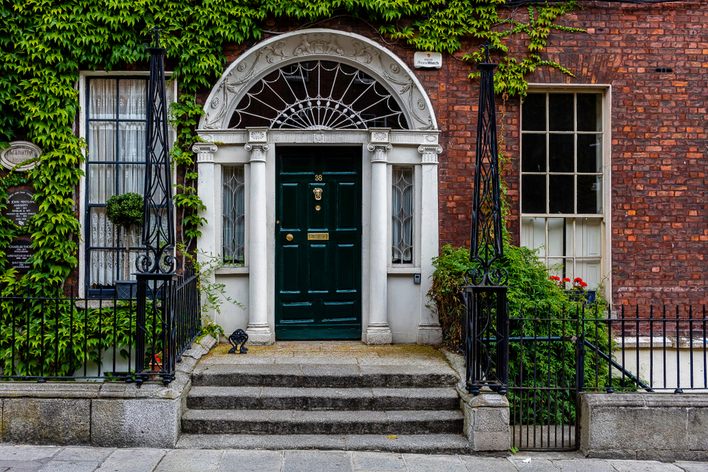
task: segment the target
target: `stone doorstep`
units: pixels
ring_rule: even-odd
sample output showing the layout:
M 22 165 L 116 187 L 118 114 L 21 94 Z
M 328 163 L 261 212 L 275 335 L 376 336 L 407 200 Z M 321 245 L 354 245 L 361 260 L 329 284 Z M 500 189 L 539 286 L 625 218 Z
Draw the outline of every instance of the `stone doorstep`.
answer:
M 232 433 L 241 434 L 415 434 L 438 433 L 459 433 L 462 429 L 463 417 L 459 411 L 330 411 L 270 410 L 189 410 L 184 413 L 182 420 L 183 431 L 187 433 L 206 434 Z
M 325 410 L 339 409 L 344 410 L 459 410 L 459 397 L 454 388 L 292 388 L 270 387 L 192 387 L 187 398 L 187 406 L 191 409 L 280 409 Z

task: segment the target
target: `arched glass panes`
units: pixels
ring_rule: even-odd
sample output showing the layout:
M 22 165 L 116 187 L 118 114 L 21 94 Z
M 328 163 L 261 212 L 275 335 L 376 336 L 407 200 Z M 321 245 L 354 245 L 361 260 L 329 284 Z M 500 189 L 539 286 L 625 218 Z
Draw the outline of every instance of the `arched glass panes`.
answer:
M 410 129 L 405 117 L 395 98 L 378 81 L 356 68 L 345 64 L 327 61 L 309 61 L 291 64 L 281 68 L 260 79 L 246 94 L 237 105 L 230 121 L 229 128 L 266 127 L 273 129 L 303 129 L 307 130 L 358 129 L 363 130 L 373 127 L 389 127 L 393 129 Z

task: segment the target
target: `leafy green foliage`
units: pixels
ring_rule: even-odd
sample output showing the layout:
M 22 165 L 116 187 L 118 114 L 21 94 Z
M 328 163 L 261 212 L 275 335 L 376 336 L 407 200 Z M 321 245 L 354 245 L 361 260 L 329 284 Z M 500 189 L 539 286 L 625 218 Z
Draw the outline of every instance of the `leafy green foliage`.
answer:
M 119 195 L 114 195 L 109 198 L 106 203 L 106 217 L 115 225 L 125 228 L 129 228 L 134 225 L 142 225 L 144 200 L 142 196 L 136 193 L 126 193 Z

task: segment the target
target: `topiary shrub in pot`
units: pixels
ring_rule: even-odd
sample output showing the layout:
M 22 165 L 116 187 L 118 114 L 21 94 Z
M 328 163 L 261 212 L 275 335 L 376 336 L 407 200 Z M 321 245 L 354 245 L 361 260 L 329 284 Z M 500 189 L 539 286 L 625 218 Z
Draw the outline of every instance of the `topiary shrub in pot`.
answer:
M 137 292 L 137 282 L 128 280 L 130 269 L 130 242 L 129 235 L 130 231 L 134 225 L 142 225 L 144 200 L 142 195 L 135 193 L 126 193 L 121 195 L 114 195 L 109 198 L 106 204 L 107 210 L 107 217 L 111 223 L 124 230 L 126 248 L 125 255 L 125 270 L 124 275 L 126 280 L 115 281 L 116 291 L 116 298 L 121 299 L 128 299 L 133 298 Z

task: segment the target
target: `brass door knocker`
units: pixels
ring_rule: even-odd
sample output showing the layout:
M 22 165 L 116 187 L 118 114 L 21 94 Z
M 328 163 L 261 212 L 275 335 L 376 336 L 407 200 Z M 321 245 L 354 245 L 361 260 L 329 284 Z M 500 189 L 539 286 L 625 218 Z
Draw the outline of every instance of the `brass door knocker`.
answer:
M 322 199 L 322 195 L 323 189 L 318 187 L 313 189 L 313 193 L 315 196 L 315 201 L 316 199 L 318 201 Z

